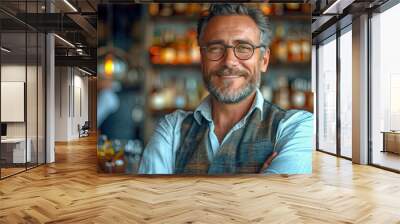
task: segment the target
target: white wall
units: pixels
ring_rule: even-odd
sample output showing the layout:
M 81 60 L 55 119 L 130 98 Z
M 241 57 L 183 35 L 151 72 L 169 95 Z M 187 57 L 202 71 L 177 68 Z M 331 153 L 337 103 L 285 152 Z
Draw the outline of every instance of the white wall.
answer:
M 27 70 L 29 75 L 32 74 L 36 74 L 36 67 L 27 65 L 27 69 L 24 65 L 12 64 L 7 65 L 1 65 L 1 81 L 11 81 L 26 82 L 25 78 Z M 25 137 L 25 122 L 7 122 L 7 137 Z M 31 108 L 29 112 L 33 110 L 36 111 L 36 88 L 27 88 L 27 102 Z M 27 113 L 29 125 L 28 123 L 28 128 L 33 127 L 36 131 L 36 113 Z M 36 81 L 29 80 L 29 84 L 36 86 Z M 1 108 L 1 110 L 7 110 L 7 108 Z M 34 121 L 35 125 L 30 123 Z M 28 138 L 30 132 L 28 129 Z M 30 103 L 34 102 L 34 104 Z
M 69 69 L 66 67 L 56 67 L 55 70 L 55 141 L 68 141 L 68 115 L 69 117 L 68 110 L 69 106 L 68 103 L 69 98 L 68 93 L 68 87 L 70 83 L 68 73 Z
M 76 68 L 66 67 L 56 67 L 56 77 L 55 112 L 56 126 L 55 141 L 67 141 L 79 138 L 78 131 L 78 124 L 83 125 L 88 119 L 88 78 Z M 82 107 L 80 112 L 80 106 Z
M 22 82 L 26 83 L 25 77 L 26 73 L 26 70 L 25 65 L 11 64 L 9 65 L 2 65 L 1 68 L 1 81 L 4 82 Z M 25 137 L 25 127 L 24 122 L 13 122 L 9 123 L 8 122 L 7 133 L 9 137 Z M 9 108 L 1 108 L 1 109 L 4 113 L 4 110 L 9 110 Z M 28 67 L 28 72 L 34 68 L 28 66 Z M 7 99 L 7 96 L 2 96 L 2 98 L 6 97 Z M 24 108 L 21 109 L 24 110 Z
M 25 82 L 25 65 L 20 65 L 16 64 L 14 65 L 2 65 L 1 68 L 1 80 L 4 81 L 20 81 Z M 25 137 L 25 123 L 23 122 L 15 122 L 10 123 L 7 123 L 7 137 Z M 1 110 L 5 110 L 7 108 L 1 108 Z
M 25 82 L 25 65 L 21 65 L 15 64 L 13 65 L 2 65 L 1 68 L 1 77 L 2 81 L 20 81 Z M 28 70 L 31 68 L 33 68 L 28 66 Z

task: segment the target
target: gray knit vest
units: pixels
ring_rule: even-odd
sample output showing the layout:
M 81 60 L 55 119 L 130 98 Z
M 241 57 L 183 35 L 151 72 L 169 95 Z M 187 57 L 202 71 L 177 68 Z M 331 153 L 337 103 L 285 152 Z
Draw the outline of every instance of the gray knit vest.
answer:
M 277 129 L 280 121 L 284 116 L 286 111 L 264 100 L 263 107 L 263 118 L 259 110 L 253 110 L 248 119 L 246 124 L 241 128 L 233 132 L 231 136 L 220 147 L 212 161 L 208 159 L 206 146 L 207 136 L 209 129 L 208 121 L 203 118 L 200 126 L 192 114 L 188 115 L 183 121 L 181 129 L 181 143 L 176 155 L 175 174 L 241 174 L 258 173 L 265 161 L 272 152 L 274 147 Z

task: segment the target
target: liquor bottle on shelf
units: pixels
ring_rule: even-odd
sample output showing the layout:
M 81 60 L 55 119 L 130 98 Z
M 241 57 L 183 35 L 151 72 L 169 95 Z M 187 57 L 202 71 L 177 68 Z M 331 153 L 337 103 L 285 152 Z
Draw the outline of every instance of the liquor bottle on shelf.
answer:
M 285 3 L 285 7 L 284 7 L 286 12 L 301 12 L 302 8 L 301 9 L 301 4 L 299 3 Z
M 155 16 L 159 15 L 160 5 L 157 3 L 151 3 L 150 5 L 149 3 L 148 9 L 149 13 L 151 16 Z
M 202 4 L 196 3 L 189 3 L 186 11 L 186 15 L 189 16 L 199 15 L 202 11 Z M 204 3 L 203 5 L 205 5 Z
M 187 101 L 187 107 L 191 109 L 192 109 L 199 105 L 198 104 L 200 100 L 198 89 L 198 86 L 199 84 L 197 80 L 191 77 L 188 77 L 185 81 L 187 82 L 185 82 L 187 97 L 186 95 Z
M 278 76 L 277 81 L 278 81 L 277 85 L 278 87 L 274 92 L 274 97 L 273 95 L 274 100 L 273 101 L 279 106 L 284 109 L 288 109 L 290 105 L 290 90 L 289 90 L 287 77 L 286 77 L 282 75 L 280 76 Z
M 150 48 L 150 52 L 151 62 L 153 64 L 160 64 L 161 62 L 161 55 L 160 57 L 161 51 L 161 47 L 157 46 L 153 46 Z
M 305 62 L 309 62 L 311 59 L 311 41 L 308 35 L 304 33 L 301 38 L 301 61 Z
M 264 15 L 269 15 L 273 14 L 273 8 L 271 4 L 267 3 L 260 3 L 259 5 L 259 9 L 261 10 Z
M 309 80 L 298 78 L 299 79 L 294 79 L 291 84 L 291 99 L 292 107 L 296 109 L 302 109 L 307 110 L 311 112 L 313 111 L 313 94 L 311 90 L 311 84 Z
M 300 79 L 294 79 L 291 84 L 291 101 L 292 107 L 296 108 L 296 109 L 300 108 L 304 108 L 306 99 L 305 94 L 304 80 Z
M 161 64 L 174 64 L 176 59 L 176 48 L 174 45 L 174 44 L 176 40 L 176 35 L 175 31 L 171 30 L 164 30 L 163 34 L 162 32 L 161 40 L 163 48 L 161 49 L 160 56 L 161 60 Z
M 176 95 L 174 97 L 174 103 L 173 107 L 176 108 L 182 109 L 186 107 L 187 101 L 186 103 L 187 98 L 185 94 L 184 85 L 184 80 L 182 79 L 177 79 L 174 87 Z
M 161 41 L 162 43 L 167 45 L 176 41 L 176 37 L 177 35 L 175 31 L 176 30 L 171 30 L 167 29 L 169 30 L 164 30 L 161 35 Z
M 302 54 L 302 48 L 300 40 L 298 39 L 298 35 L 294 29 L 291 29 L 288 33 L 288 38 L 287 42 L 288 48 L 288 61 L 291 62 L 301 62 Z
M 162 49 L 161 42 L 161 31 L 159 30 L 155 30 L 152 37 L 151 45 L 149 49 L 149 54 L 151 63 L 156 64 L 160 64 L 161 62 L 161 47 Z
M 273 10 L 275 15 L 283 15 L 284 13 L 284 5 L 281 3 L 275 3 L 277 4 L 273 4 Z
M 185 15 L 183 14 L 187 13 L 187 7 L 188 7 L 187 3 L 175 3 L 173 6 L 175 16 L 176 15 Z
M 149 96 L 150 102 L 150 108 L 154 110 L 160 110 L 165 108 L 165 99 L 164 99 L 162 94 L 161 93 L 162 87 L 163 89 L 162 82 L 159 75 L 155 75 L 153 81 L 153 86 Z
M 198 46 L 194 45 L 191 45 L 189 52 L 190 51 L 189 55 L 190 53 L 190 61 L 192 64 L 196 64 L 200 63 L 200 56 L 201 58 L 200 52 Z
M 202 5 L 204 5 L 205 4 L 193 3 L 166 3 L 160 4 L 152 3 L 154 4 L 149 4 L 148 10 L 150 15 L 153 16 L 158 16 L 167 17 L 175 15 L 178 16 L 192 16 L 200 14 L 202 10 Z
M 273 54 L 272 60 L 275 61 L 284 63 L 287 62 L 287 58 L 288 54 L 287 44 L 285 40 L 284 41 L 285 31 L 285 27 L 282 25 L 284 24 L 278 24 L 275 30 L 275 37 L 271 45 L 272 54 Z
M 153 110 L 161 110 L 165 108 L 165 101 L 161 93 L 162 92 L 155 92 L 151 94 L 150 99 L 150 105 Z
M 162 16 L 166 17 L 174 15 L 173 14 L 173 7 L 172 3 L 163 3 L 165 4 L 161 4 L 159 15 Z
M 197 33 L 195 29 L 193 28 L 192 28 L 188 30 L 186 34 L 187 38 L 189 61 L 188 63 L 193 64 L 200 63 L 200 52 L 198 47 L 197 38 Z
M 160 63 L 163 64 L 173 64 L 175 60 L 176 56 L 176 50 L 171 46 L 167 46 L 169 47 L 162 48 L 160 54 Z
M 181 35 L 178 35 L 176 39 L 176 41 L 173 45 L 175 46 L 176 52 L 176 56 L 174 62 L 174 64 L 188 64 L 189 59 L 188 54 L 187 44 L 185 42 L 185 37 Z
M 165 108 L 168 109 L 176 108 L 175 105 L 176 105 L 175 101 L 176 93 L 176 89 L 174 86 L 174 80 L 167 80 L 167 82 L 165 86 L 161 91 L 162 97 L 165 101 Z
M 301 9 L 303 13 L 308 14 L 310 14 L 312 11 L 312 4 L 308 3 L 303 3 L 305 4 L 300 4 L 302 5 L 302 9 Z

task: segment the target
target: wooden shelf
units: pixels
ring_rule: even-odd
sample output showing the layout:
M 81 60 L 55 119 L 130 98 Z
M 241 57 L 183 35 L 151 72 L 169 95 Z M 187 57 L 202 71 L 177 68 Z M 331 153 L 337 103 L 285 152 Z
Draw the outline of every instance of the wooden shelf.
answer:
M 293 12 L 289 12 L 291 13 L 286 13 L 282 15 L 263 15 L 266 17 L 270 20 L 273 21 L 287 21 L 300 20 L 306 22 L 311 22 L 312 17 L 311 14 L 309 15 L 303 13 Z M 200 15 L 186 16 L 188 15 L 174 15 L 170 16 L 153 16 L 149 19 L 153 22 L 197 22 L 197 21 L 200 17 Z
M 268 20 L 275 21 L 291 21 L 296 20 L 296 21 L 300 20 L 306 22 L 311 22 L 312 17 L 310 13 L 310 15 L 307 15 L 303 13 L 285 13 L 287 14 L 279 15 L 267 15 L 266 17 L 270 19 Z
M 296 69 L 307 69 L 307 68 L 311 69 L 311 61 L 307 62 L 286 62 L 288 63 L 280 62 L 271 62 L 268 67 L 271 68 L 286 68 L 284 67 L 290 68 L 292 67 Z
M 178 68 L 195 69 L 201 69 L 201 67 L 200 63 L 195 63 L 191 64 L 152 64 L 152 67 L 159 69 L 172 68 Z
M 173 15 L 171 16 L 154 16 L 150 17 L 150 20 L 153 22 L 189 22 L 187 21 L 195 23 L 201 17 L 198 15 L 189 16 L 187 15 Z

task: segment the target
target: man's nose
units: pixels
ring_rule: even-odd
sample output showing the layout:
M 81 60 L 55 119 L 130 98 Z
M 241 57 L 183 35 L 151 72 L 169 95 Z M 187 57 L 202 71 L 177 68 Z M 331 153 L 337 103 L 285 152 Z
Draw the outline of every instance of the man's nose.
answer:
M 239 59 L 236 57 L 234 52 L 234 48 L 226 48 L 226 50 L 225 55 L 223 59 L 225 64 L 229 66 L 229 67 L 234 66 L 235 66 L 239 63 Z

